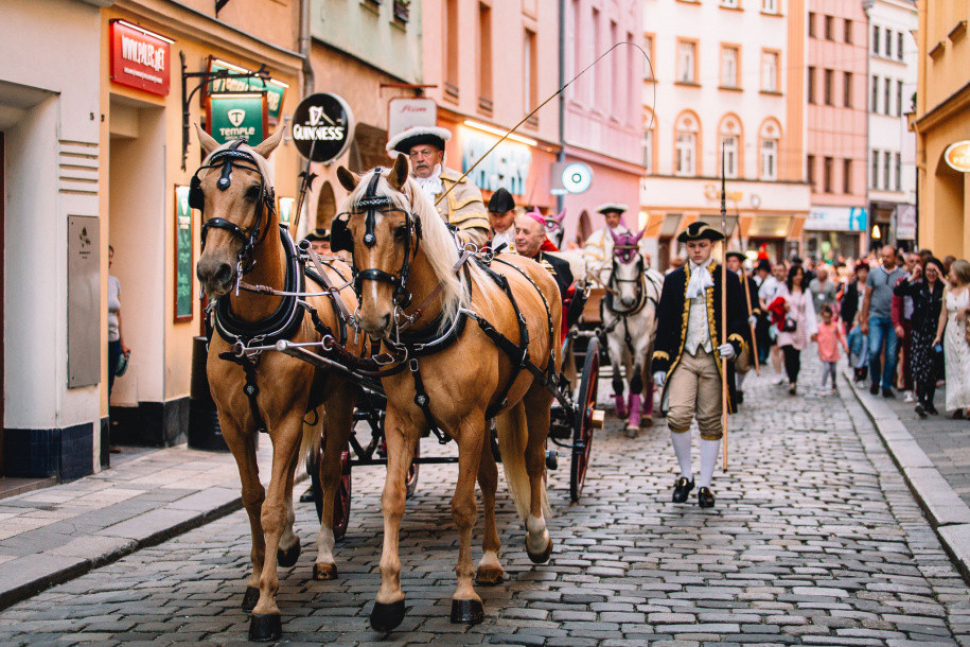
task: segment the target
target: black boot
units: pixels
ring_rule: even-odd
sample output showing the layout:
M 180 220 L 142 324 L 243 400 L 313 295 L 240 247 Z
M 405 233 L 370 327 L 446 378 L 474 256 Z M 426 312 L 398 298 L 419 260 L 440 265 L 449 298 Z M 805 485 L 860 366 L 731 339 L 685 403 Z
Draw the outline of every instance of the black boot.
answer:
M 712 508 L 715 504 L 715 497 L 709 488 L 705 487 L 701 487 L 698 491 L 698 503 L 701 508 Z
M 681 476 L 676 480 L 672 499 L 673 503 L 684 503 L 687 501 L 689 493 L 694 487 L 694 479 L 689 480 L 685 477 Z

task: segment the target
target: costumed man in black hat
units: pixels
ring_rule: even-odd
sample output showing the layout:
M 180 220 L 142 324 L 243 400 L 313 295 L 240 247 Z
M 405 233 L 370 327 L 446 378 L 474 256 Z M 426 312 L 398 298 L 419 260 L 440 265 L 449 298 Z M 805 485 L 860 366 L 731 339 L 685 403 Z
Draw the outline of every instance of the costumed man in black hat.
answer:
M 740 285 L 740 293 L 745 316 L 749 325 L 749 339 L 751 329 L 757 325 L 758 318 L 761 313 L 760 304 L 758 300 L 758 285 L 753 277 L 745 275 L 744 279 L 748 286 L 748 291 L 744 287 L 744 281 Z M 740 405 L 744 403 L 743 383 L 749 372 L 754 367 L 753 348 L 747 347 L 735 361 L 736 377 L 737 404 Z M 733 251 L 726 254 L 726 264 L 728 269 L 737 275 L 740 282 L 743 272 L 743 264 L 747 257 L 741 252 Z M 750 294 L 750 305 L 748 300 Z
M 318 227 L 307 233 L 305 240 L 309 241 L 311 248 L 318 256 L 328 258 L 333 256 L 330 244 L 330 233 L 328 229 L 324 227 Z
M 515 233 L 516 207 L 513 197 L 509 191 L 504 188 L 499 188 L 491 197 L 488 204 L 488 216 L 491 228 L 491 237 L 489 245 L 494 253 L 515 253 Z
M 489 222 L 480 190 L 468 178 L 462 179 L 460 173 L 444 167 L 445 142 L 451 138 L 451 132 L 442 127 L 412 127 L 391 138 L 386 147 L 389 153 L 399 152 L 409 156 L 413 177 L 430 199 L 445 222 L 458 228 L 461 242 L 476 244 L 479 248 L 484 247 L 489 237 Z M 438 202 L 439 198 L 447 192 L 447 197 Z
M 567 261 L 542 251 L 542 246 L 547 234 L 544 221 L 538 215 L 526 214 L 518 217 L 515 223 L 515 243 L 517 253 L 538 262 L 550 272 L 557 283 L 562 297 L 565 298 L 569 287 L 573 282 L 573 276 Z
M 598 272 L 604 265 L 609 266 L 613 253 L 614 238 L 608 233 L 611 229 L 615 235 L 630 234 L 630 230 L 622 224 L 622 215 L 627 209 L 626 205 L 615 203 L 607 203 L 598 207 L 596 211 L 604 216 L 606 226 L 593 232 L 586 240 L 583 247 L 583 256 L 584 260 L 594 272 Z
M 733 360 L 747 347 L 747 323 L 740 293 L 740 283 L 733 274 L 728 274 L 726 289 L 728 331 L 721 330 L 721 266 L 711 259 L 714 243 L 724 238 L 720 232 L 702 222 L 693 222 L 677 238 L 687 246 L 688 263 L 666 276 L 657 312 L 658 323 L 652 363 L 655 384 L 663 388 L 661 405 L 667 412 L 667 420 L 681 473 L 674 483 L 673 503 L 685 503 L 695 483 L 692 469 L 690 427 L 692 419 L 696 417 L 700 433 L 701 466 L 698 487 L 698 503 L 703 508 L 714 507 L 715 499 L 710 487 L 723 433 L 721 359 Z M 733 365 L 728 362 L 729 412 L 735 412 Z

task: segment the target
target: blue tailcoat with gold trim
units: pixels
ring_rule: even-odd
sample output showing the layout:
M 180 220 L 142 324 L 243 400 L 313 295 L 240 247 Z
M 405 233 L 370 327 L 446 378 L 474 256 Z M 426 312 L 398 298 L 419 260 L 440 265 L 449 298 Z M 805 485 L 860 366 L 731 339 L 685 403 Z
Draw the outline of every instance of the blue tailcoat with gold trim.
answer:
M 670 382 L 670 376 L 680 361 L 684 351 L 690 310 L 690 301 L 685 297 L 690 279 L 690 264 L 687 264 L 665 276 L 661 297 L 657 310 L 657 329 L 652 360 L 652 372 L 664 372 L 667 376 L 661 401 L 666 402 L 666 389 Z M 747 321 L 747 314 L 742 297 L 742 287 L 739 276 L 728 270 L 727 297 L 727 343 L 732 343 L 737 357 L 748 344 L 750 333 Z M 717 367 L 721 372 L 721 360 L 716 348 L 725 342 L 721 329 L 721 293 L 722 271 L 720 265 L 711 260 L 708 269 L 714 279 L 714 286 L 707 288 L 707 310 L 709 331 Z M 733 414 L 736 410 L 734 370 L 733 362 L 728 362 L 729 410 Z

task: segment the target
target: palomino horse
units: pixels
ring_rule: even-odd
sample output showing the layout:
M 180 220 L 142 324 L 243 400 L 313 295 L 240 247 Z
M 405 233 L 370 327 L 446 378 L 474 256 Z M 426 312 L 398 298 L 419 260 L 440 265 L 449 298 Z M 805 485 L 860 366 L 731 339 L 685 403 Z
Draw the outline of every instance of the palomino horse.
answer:
M 601 279 L 607 291 L 603 304 L 603 325 L 608 344 L 608 351 L 613 371 L 613 385 L 617 416 L 623 418 L 629 416 L 626 428 L 627 437 L 636 437 L 641 424 L 641 396 L 646 385 L 646 419 L 652 424 L 653 389 L 647 369 L 650 360 L 656 328 L 656 308 L 664 278 L 653 270 L 647 270 L 638 243 L 644 232 L 637 234 L 615 234 L 612 229 L 608 229 L 614 241 L 612 262 L 602 272 L 609 275 Z M 621 367 L 629 384 L 629 401 L 624 400 L 624 383 Z M 644 372 L 648 375 L 644 385 Z
M 473 624 L 484 619 L 482 603 L 473 586 L 472 533 L 476 518 L 475 479 L 482 487 L 485 516 L 484 554 L 477 570 L 478 583 L 496 583 L 504 576 L 499 560 L 500 542 L 495 522 L 496 464 L 490 448 L 488 420 L 497 415 L 497 433 L 504 469 L 519 514 L 527 524 L 526 550 L 533 563 L 547 562 L 553 547 L 546 525 L 548 506 L 544 482 L 545 444 L 550 425 L 551 385 L 560 369 L 559 333 L 562 317 L 559 290 L 551 275 L 537 263 L 514 255 L 500 255 L 486 267 L 471 258 L 471 250 L 463 250 L 410 174 L 408 159 L 400 154 L 389 172 L 379 168 L 359 176 L 341 167 L 337 176 L 350 193 L 332 227 L 333 249 L 352 248 L 360 307 L 354 323 L 372 338 L 381 340 L 383 352 L 397 357 L 397 368 L 386 371 L 381 380 L 387 397 L 385 428 L 389 464 L 382 499 L 384 535 L 380 568 L 382 580 L 371 617 L 372 628 L 388 632 L 402 622 L 406 610 L 400 582 L 399 532 L 405 505 L 405 476 L 421 435 L 433 426 L 457 441 L 459 453 L 457 486 L 452 501 L 453 518 L 459 530 L 458 585 L 452 601 L 451 622 Z
M 253 543 L 251 557 L 253 566 L 242 608 L 251 612 L 250 639 L 275 640 L 281 636 L 281 617 L 275 598 L 279 586 L 277 566 L 293 566 L 300 554 L 300 543 L 293 531 L 292 487 L 299 456 L 319 441 L 319 429 L 303 424 L 308 410 L 321 406 L 325 412 L 325 456 L 321 469 L 324 507 L 314 570 L 315 580 L 336 578 L 332 533 L 333 505 L 341 474 L 340 456 L 350 434 L 356 386 L 280 352 L 249 350 L 250 346 L 271 345 L 282 339 L 298 342 L 319 342 L 322 329 L 340 331 L 339 306 L 352 313 L 358 304 L 348 289 L 335 297 L 317 296 L 300 299 L 293 295 L 303 291 L 303 276 L 296 250 L 286 230 L 281 227 L 275 209 L 270 170 L 266 158 L 280 143 L 283 127 L 276 134 L 253 148 L 238 141 L 221 146 L 200 128 L 197 133 L 207 157 L 192 182 L 190 204 L 204 212 L 203 252 L 197 264 L 197 274 L 207 294 L 218 299 L 213 314 L 215 333 L 210 340 L 207 373 L 224 438 L 238 464 L 242 486 L 242 502 L 249 516 Z M 260 482 L 255 450 L 258 430 L 266 430 L 273 447 L 272 472 L 267 492 Z M 340 272 L 349 277 L 351 268 L 339 263 L 323 266 L 329 284 L 346 283 Z M 245 275 L 242 293 L 236 287 Z

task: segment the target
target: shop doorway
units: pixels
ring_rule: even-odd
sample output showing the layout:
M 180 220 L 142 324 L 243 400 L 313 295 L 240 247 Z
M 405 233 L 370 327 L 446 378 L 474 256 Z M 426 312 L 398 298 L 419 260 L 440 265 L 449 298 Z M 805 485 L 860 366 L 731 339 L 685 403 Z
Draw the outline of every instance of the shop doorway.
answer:
M 120 333 L 124 343 L 131 351 L 127 372 L 115 379 L 109 402 L 109 436 L 111 446 L 157 444 L 145 435 L 160 425 L 151 415 L 159 413 L 150 404 L 164 402 L 164 360 L 167 295 L 171 293 L 164 263 L 167 240 L 171 240 L 165 226 L 166 187 L 165 166 L 166 152 L 164 110 L 155 106 L 112 95 L 110 106 L 109 193 L 106 231 L 114 255 L 108 274 L 117 278 L 120 284 Z

